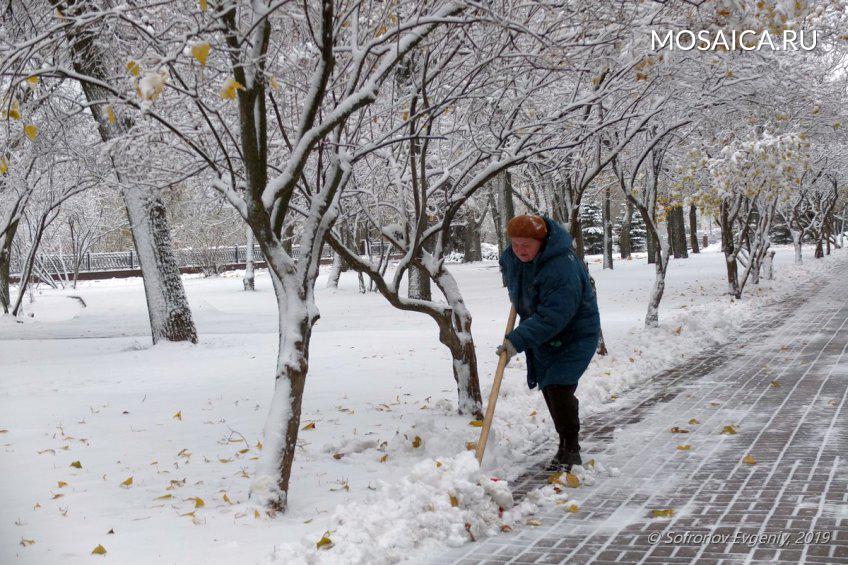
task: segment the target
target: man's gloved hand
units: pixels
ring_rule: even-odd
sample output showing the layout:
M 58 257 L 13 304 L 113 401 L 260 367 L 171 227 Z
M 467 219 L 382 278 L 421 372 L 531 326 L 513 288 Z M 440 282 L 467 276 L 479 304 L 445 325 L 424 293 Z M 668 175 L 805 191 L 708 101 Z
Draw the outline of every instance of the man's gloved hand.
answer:
M 517 354 L 516 350 L 512 343 L 508 339 L 504 339 L 504 343 L 496 348 L 496 353 L 499 357 L 503 352 L 507 352 L 507 364 L 513 356 Z

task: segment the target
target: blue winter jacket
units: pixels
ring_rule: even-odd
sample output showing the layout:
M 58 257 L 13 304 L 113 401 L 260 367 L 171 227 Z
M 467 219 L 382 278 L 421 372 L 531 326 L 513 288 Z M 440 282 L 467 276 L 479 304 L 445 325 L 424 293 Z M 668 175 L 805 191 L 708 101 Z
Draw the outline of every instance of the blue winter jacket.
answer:
M 572 237 L 560 225 L 549 218 L 544 217 L 549 233 L 538 254 L 531 262 L 523 263 L 509 247 L 502 254 L 499 261 L 511 301 L 520 317 L 520 324 L 506 336 L 518 352 L 526 351 L 528 386 L 532 389 L 538 384 L 541 390 L 552 384 L 567 385 L 575 384 L 586 369 L 597 348 L 600 334 L 600 322 L 596 296 L 585 268 L 572 248 Z

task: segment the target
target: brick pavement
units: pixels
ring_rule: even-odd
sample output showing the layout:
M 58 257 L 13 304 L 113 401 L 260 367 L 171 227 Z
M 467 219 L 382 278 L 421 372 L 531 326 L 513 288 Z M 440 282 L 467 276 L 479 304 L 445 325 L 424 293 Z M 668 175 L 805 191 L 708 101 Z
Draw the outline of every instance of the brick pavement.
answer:
M 848 563 L 848 407 L 845 400 L 848 393 L 848 279 L 841 277 L 842 261 L 829 279 L 806 284 L 796 297 L 766 309 L 726 345 L 706 350 L 683 365 L 654 377 L 634 397 L 630 408 L 588 418 L 583 424 L 584 460 L 593 457 L 622 471 L 619 477 L 602 477 L 593 485 L 573 490 L 581 511 L 573 515 L 559 507 L 535 516 L 542 524 L 454 549 L 427 562 L 441 564 L 522 563 L 746 563 L 767 562 Z M 517 497 L 546 483 L 549 475 L 539 463 L 513 485 Z M 674 509 L 671 518 L 653 518 L 653 509 Z M 691 431 L 684 435 L 669 432 L 673 425 Z M 721 434 L 726 425 L 733 425 L 737 434 Z M 678 444 L 691 444 L 690 451 L 677 450 Z M 780 542 L 767 538 L 776 534 L 787 536 Z M 544 447 L 538 453 L 544 462 L 549 456 Z M 747 454 L 754 458 L 756 465 L 742 461 Z

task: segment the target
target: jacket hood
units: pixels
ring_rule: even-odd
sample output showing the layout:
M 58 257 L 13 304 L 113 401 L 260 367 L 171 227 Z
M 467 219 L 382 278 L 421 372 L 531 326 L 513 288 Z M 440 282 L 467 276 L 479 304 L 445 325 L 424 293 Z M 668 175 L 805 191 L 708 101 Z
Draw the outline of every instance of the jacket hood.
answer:
M 538 266 L 557 256 L 565 254 L 572 249 L 573 239 L 569 233 L 558 223 L 546 216 L 542 216 L 547 225 L 548 235 L 545 243 L 539 254 L 534 260 Z

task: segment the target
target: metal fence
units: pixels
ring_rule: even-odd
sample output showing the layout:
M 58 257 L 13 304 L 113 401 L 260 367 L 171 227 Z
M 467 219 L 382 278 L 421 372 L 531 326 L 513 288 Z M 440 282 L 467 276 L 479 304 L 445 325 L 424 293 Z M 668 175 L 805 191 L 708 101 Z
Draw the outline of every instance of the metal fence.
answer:
M 176 249 L 174 254 L 179 268 L 195 268 L 216 272 L 223 267 L 246 262 L 247 245 L 200 249 Z M 90 252 L 83 255 L 79 271 L 81 273 L 91 273 L 113 271 L 132 271 L 140 269 L 138 254 L 133 250 L 115 252 Z M 74 259 L 71 255 L 53 254 L 37 254 L 36 263 L 40 266 L 39 271 L 46 274 L 72 276 Z M 383 249 L 383 243 L 378 241 L 362 241 L 360 248 L 366 254 L 379 255 Z M 10 263 L 10 273 L 13 278 L 20 275 L 23 262 L 20 257 L 13 257 Z M 254 245 L 254 261 L 262 263 L 265 259 L 259 245 Z M 333 254 L 329 245 L 325 245 L 322 254 L 322 259 L 331 259 Z M 299 254 L 299 245 L 293 245 L 292 256 L 296 258 Z

